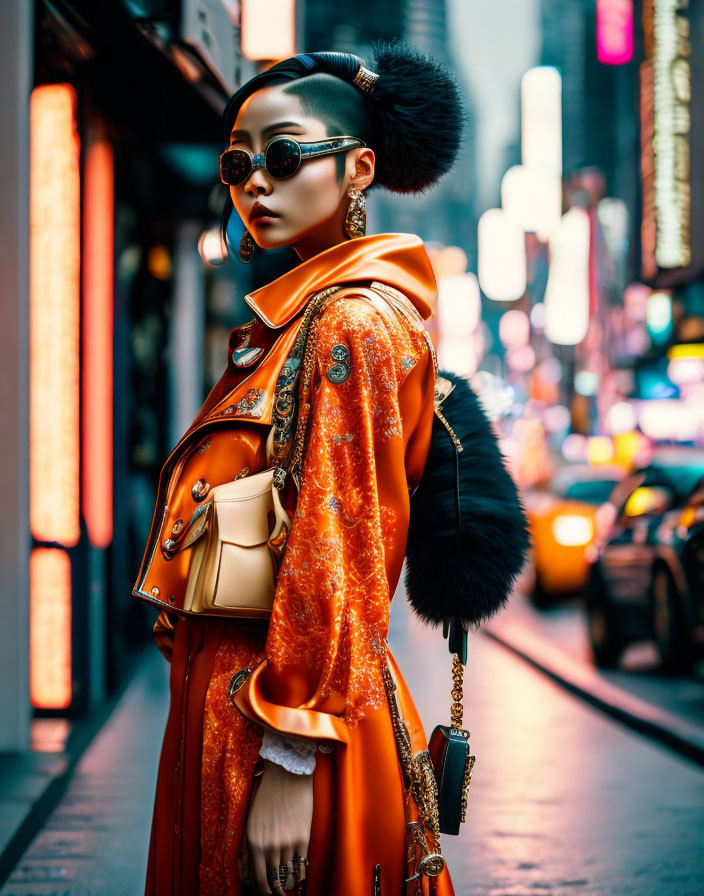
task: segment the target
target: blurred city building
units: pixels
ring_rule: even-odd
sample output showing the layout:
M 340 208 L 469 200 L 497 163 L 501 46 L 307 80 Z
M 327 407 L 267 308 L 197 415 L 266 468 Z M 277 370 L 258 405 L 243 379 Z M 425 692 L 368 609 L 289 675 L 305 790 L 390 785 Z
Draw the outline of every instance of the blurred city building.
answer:
M 676 406 L 695 409 L 689 443 L 702 440 L 701 399 L 702 288 L 701 211 L 704 194 L 701 167 L 701 48 L 704 42 L 700 4 L 662 0 L 610 0 L 582 2 L 539 0 L 540 48 L 533 67 L 524 73 L 516 115 L 516 138 L 506 141 L 500 208 L 486 210 L 479 222 L 479 280 L 482 291 L 482 326 L 476 331 L 482 350 L 472 349 L 479 370 L 503 376 L 515 391 L 516 436 L 529 418 L 537 420 L 559 462 L 565 462 L 565 436 L 623 436 L 630 420 L 634 434 L 646 435 L 653 408 L 642 403 L 674 399 L 677 404 L 657 406 L 664 416 L 672 415 L 672 426 L 658 429 L 658 438 L 676 438 Z M 507 321 L 522 312 L 530 324 L 517 344 Z M 524 469 L 537 468 L 512 434 L 507 440 Z M 557 112 L 551 98 L 552 82 L 562 94 Z M 558 212 L 555 203 L 555 173 L 561 178 Z
M 153 615 L 131 598 L 131 588 L 150 521 L 157 475 L 164 457 L 193 417 L 222 366 L 228 332 L 243 313 L 234 300 L 252 285 L 247 268 L 205 266 L 197 249 L 202 233 L 219 226 L 224 194 L 216 166 L 222 143 L 221 114 L 228 96 L 261 65 L 241 52 L 239 4 L 208 0 L 173 2 L 18 2 L 3 4 L 3 175 L 8 199 L 3 208 L 5 278 L 2 303 L 8 314 L 3 357 L 3 419 L 9 436 L 3 473 L 9 507 L 3 523 L 3 671 L 0 694 L 3 723 L 0 749 L 15 750 L 29 747 L 31 714 L 85 718 L 122 684 L 136 649 L 149 635 Z
M 307 0 L 305 16 L 305 46 L 311 50 L 324 46 L 333 50 L 350 52 L 371 60 L 376 42 L 402 38 L 443 62 L 453 71 L 458 71 L 458 62 L 449 46 L 447 1 L 443 0 L 395 0 L 382 4 L 364 0 L 352 7 L 323 0 Z M 476 267 L 476 176 L 474 155 L 475 123 L 473 101 L 468 85 L 459 78 L 467 119 L 462 148 L 457 163 L 437 186 L 424 194 L 399 196 L 382 190 L 371 195 L 367 210 L 369 229 L 374 232 L 415 232 L 425 240 L 443 245 L 458 245 L 466 252 L 469 266 Z M 436 139 L 444 139 L 440 132 Z

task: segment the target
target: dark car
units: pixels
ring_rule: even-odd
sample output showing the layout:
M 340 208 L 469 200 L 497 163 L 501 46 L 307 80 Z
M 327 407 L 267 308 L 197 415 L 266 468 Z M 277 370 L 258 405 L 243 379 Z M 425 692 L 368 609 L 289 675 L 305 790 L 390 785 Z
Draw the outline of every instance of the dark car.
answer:
M 657 453 L 649 466 L 629 476 L 616 487 L 610 499 L 614 520 L 593 546 L 585 599 L 590 641 L 595 661 L 601 667 L 616 667 L 627 644 L 640 640 L 655 640 L 663 668 L 670 671 L 685 671 L 700 654 L 704 639 L 704 453 L 678 450 Z

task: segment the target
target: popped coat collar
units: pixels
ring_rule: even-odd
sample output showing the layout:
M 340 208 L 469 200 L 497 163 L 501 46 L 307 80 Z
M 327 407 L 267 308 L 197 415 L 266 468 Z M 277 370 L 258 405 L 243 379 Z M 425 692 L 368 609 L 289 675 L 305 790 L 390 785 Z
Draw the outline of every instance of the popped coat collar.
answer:
M 240 370 L 229 361 L 227 368 L 188 429 L 171 452 L 164 467 L 175 461 L 184 445 L 200 425 L 217 420 L 233 422 L 240 419 L 267 425 L 271 423 L 276 380 L 296 337 L 298 324 L 295 320 L 315 293 L 330 286 L 377 280 L 397 288 L 414 304 L 424 320 L 432 313 L 431 302 L 437 293 L 437 283 L 423 242 L 416 234 L 388 233 L 359 238 L 341 243 L 315 256 L 263 287 L 244 297 L 261 321 L 252 329 L 255 346 L 264 349 L 251 365 Z M 229 350 L 231 354 L 238 338 L 249 325 L 245 324 L 230 333 Z M 256 344 L 256 329 L 270 330 L 266 345 Z
M 357 281 L 379 280 L 397 288 L 411 300 L 423 318 L 427 320 L 432 310 L 431 302 L 437 291 L 436 280 L 423 242 L 416 234 L 386 233 L 367 236 L 343 242 L 317 254 L 270 283 L 244 296 L 246 302 L 269 328 L 278 329 L 290 322 L 302 309 L 312 294 L 329 286 Z

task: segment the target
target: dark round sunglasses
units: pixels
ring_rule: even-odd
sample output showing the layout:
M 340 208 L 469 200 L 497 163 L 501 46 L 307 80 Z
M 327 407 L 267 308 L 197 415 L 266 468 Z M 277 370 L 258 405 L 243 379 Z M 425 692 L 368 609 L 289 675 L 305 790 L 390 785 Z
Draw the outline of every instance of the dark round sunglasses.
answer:
M 279 135 L 269 141 L 263 153 L 250 153 L 241 149 L 228 149 L 220 155 L 220 176 L 224 185 L 238 185 L 244 182 L 255 169 L 264 168 L 275 179 L 287 178 L 294 174 L 305 160 L 340 152 L 359 146 L 366 146 L 365 142 L 358 138 L 349 136 L 332 137 L 322 141 L 302 143 L 289 136 Z

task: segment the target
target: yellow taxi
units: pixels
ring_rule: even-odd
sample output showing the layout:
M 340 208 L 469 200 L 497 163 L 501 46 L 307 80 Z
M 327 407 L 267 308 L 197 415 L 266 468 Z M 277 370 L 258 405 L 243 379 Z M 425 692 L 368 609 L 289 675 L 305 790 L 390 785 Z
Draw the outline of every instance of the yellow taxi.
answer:
M 523 497 L 531 528 L 534 575 L 532 598 L 536 606 L 546 606 L 565 595 L 583 592 L 590 569 L 584 552 L 593 541 L 596 534 L 611 522 L 608 501 L 614 488 L 623 477 L 625 472 L 622 466 L 574 464 L 562 468 L 554 474 L 547 488 L 526 490 Z

